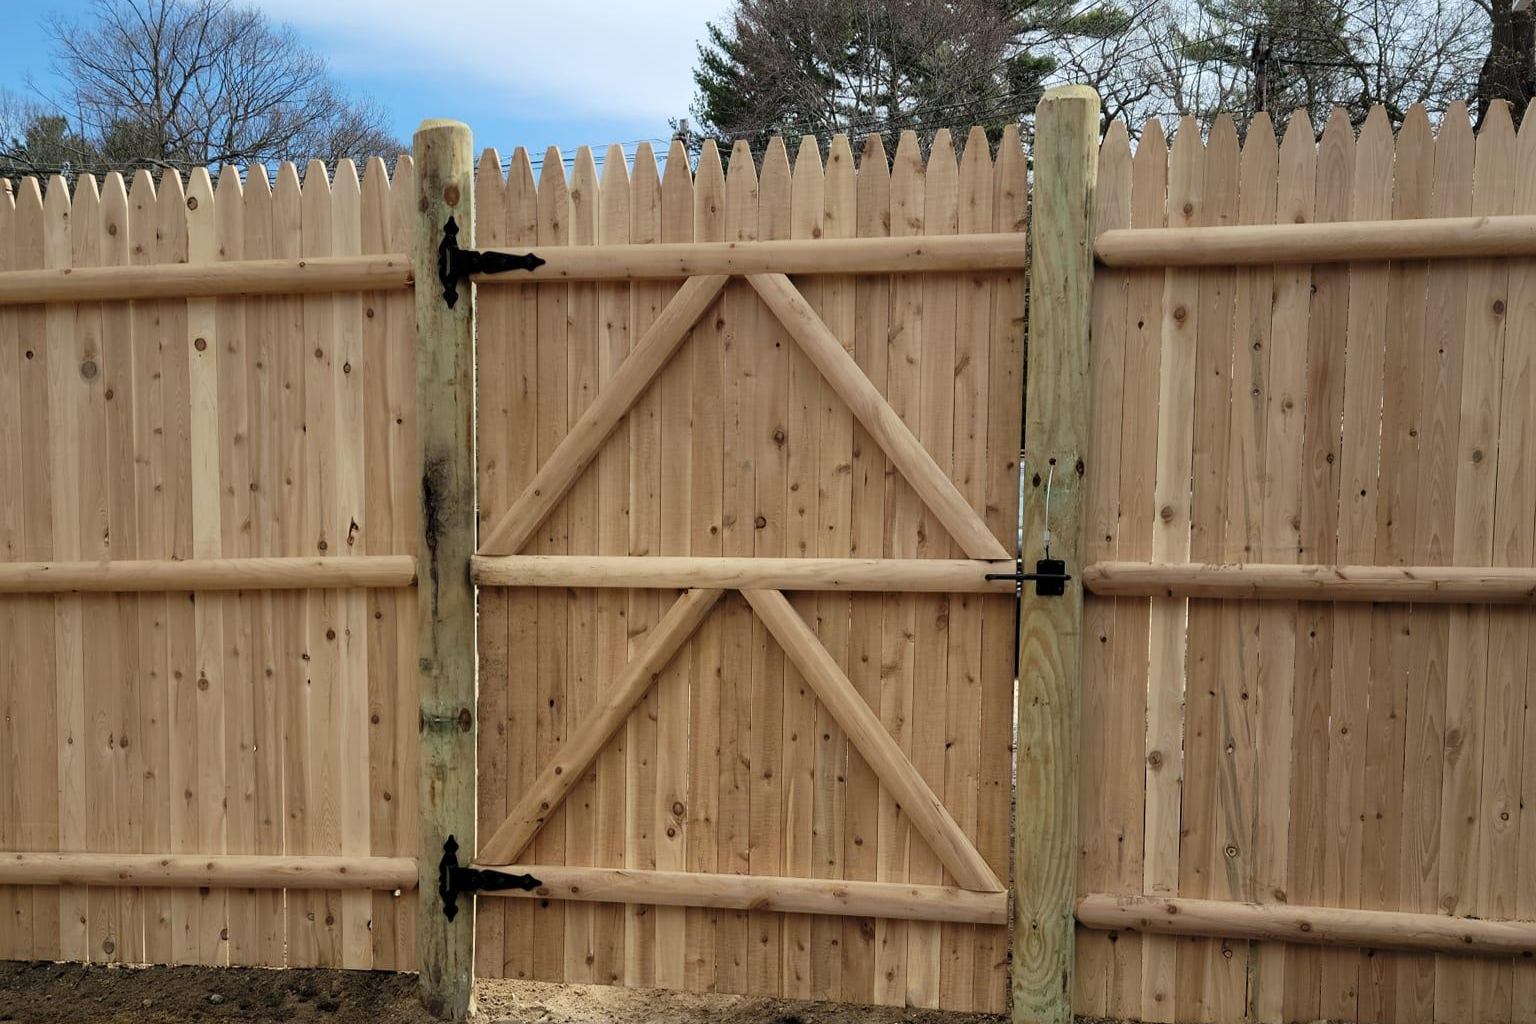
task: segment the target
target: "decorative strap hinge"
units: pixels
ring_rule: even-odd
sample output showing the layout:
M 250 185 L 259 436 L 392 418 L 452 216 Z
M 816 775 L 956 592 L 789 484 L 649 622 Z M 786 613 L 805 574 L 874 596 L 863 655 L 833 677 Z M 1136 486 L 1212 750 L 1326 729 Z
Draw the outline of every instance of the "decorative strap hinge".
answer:
M 515 889 L 533 891 L 542 885 L 541 881 L 530 874 L 515 874 L 489 869 L 480 869 L 459 865 L 457 855 L 459 847 L 454 836 L 450 835 L 443 845 L 443 856 L 439 864 L 439 880 L 438 889 L 445 917 L 451 922 L 458 914 L 458 894 Z
M 440 281 L 443 287 L 443 298 L 450 308 L 455 306 L 458 296 L 458 284 L 472 275 L 505 273 L 516 270 L 531 271 L 545 264 L 545 260 L 532 253 L 518 254 L 460 248 L 457 239 L 459 229 L 454 218 L 450 216 L 444 227 L 438 255 Z

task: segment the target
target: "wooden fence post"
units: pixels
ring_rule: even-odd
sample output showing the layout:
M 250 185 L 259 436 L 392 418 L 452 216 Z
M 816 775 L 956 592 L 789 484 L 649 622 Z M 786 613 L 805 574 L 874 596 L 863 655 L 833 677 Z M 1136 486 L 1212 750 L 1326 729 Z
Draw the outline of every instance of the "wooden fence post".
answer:
M 413 251 L 417 329 L 418 421 L 422 455 L 420 544 L 418 550 L 418 625 L 420 688 L 420 994 L 427 1011 L 442 1019 L 463 1020 L 471 1014 L 473 990 L 474 898 L 468 895 L 454 920 L 447 919 L 438 897 L 438 867 L 446 838 L 454 836 L 466 865 L 476 850 L 476 742 L 477 676 L 475 599 L 469 564 L 476 545 L 476 510 L 474 290 L 467 280 L 460 283 L 458 301 L 450 308 L 438 278 L 438 249 L 450 216 L 456 222 L 461 246 L 474 246 L 473 160 L 469 127 L 452 120 L 426 120 L 413 136 L 419 201 Z
M 1051 530 L 1050 552 L 1074 577 L 1063 596 L 1037 596 L 1032 582 L 1023 585 L 1020 624 L 1012 980 L 1012 1019 L 1019 1024 L 1070 1024 L 1073 979 L 1077 840 L 1077 770 L 1081 673 L 1083 494 L 1090 418 L 1089 339 L 1093 260 L 1091 228 L 1100 110 L 1098 94 L 1085 86 L 1048 89 L 1037 109 L 1033 155 L 1031 288 L 1027 353 L 1025 428 L 1024 569 L 1029 572 L 1043 552 L 1043 529 Z

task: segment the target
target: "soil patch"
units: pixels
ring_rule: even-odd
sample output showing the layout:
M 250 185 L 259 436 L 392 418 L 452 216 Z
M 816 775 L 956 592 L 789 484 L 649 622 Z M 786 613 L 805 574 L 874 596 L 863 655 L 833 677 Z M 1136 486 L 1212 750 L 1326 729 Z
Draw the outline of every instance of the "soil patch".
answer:
M 255 968 L 129 967 L 43 962 L 0 962 L 0 1024 L 317 1024 L 427 1024 L 432 1020 L 418 1007 L 415 975 L 310 969 L 271 970 Z M 751 997 L 485 979 L 477 984 L 478 1019 L 489 1024 L 1001 1024 L 1002 1017 L 937 1011 L 855 1006 Z

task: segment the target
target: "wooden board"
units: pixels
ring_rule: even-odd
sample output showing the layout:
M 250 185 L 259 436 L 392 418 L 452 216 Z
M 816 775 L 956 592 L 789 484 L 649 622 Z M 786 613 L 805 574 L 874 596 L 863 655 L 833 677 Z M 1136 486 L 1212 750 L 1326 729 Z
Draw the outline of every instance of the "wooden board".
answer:
M 544 523 L 527 552 L 647 556 L 945 558 L 963 553 L 792 335 L 746 282 L 732 283 L 697 322 Z M 810 683 L 738 595 L 728 592 L 542 828 L 524 863 L 952 885 L 953 880 L 858 753 Z M 696 159 L 673 145 L 661 170 L 648 147 L 596 156 L 577 151 L 567 184 L 556 156 L 546 156 L 536 190 L 544 248 L 598 241 L 637 244 L 972 233 L 1022 229 L 1023 157 L 1010 133 L 997 171 L 982 133 L 962 157 L 948 136 L 926 160 L 909 138 L 899 207 L 878 145 L 857 166 L 850 143 L 770 142 L 760 165 L 740 146 L 727 162 L 710 146 Z M 512 920 L 481 925 L 481 939 L 501 946 L 480 956 L 481 971 L 566 980 L 974 1009 L 1003 1006 L 1007 947 L 1001 927 L 786 914 L 756 909 L 548 901 L 513 901 L 505 911 L 533 924 L 527 954 L 515 949 Z M 1020 414 L 1022 280 L 979 271 L 952 275 L 804 276 L 793 286 L 1002 544 L 1013 543 Z M 1013 609 L 1007 595 L 791 593 L 790 603 L 972 839 L 985 833 L 991 870 L 1007 874 Z M 542 731 L 528 765 L 514 765 L 514 745 L 482 752 L 481 770 L 506 773 L 484 785 L 482 822 L 552 757 L 674 601 L 667 591 L 498 587 L 482 606 L 483 642 L 481 717 L 514 732 L 519 695 L 534 687 Z M 500 341 L 487 345 L 480 408 L 486 507 L 510 500 L 617 369 L 678 287 L 643 280 L 535 285 L 547 310 L 522 345 L 537 351 L 536 387 L 521 384 Z M 496 477 L 517 437 L 540 437 L 520 476 Z M 538 609 L 526 630 L 513 625 L 515 603 Z M 502 324 L 500 289 L 485 289 L 492 321 Z M 930 204 L 942 214 L 930 227 L 922 212 Z

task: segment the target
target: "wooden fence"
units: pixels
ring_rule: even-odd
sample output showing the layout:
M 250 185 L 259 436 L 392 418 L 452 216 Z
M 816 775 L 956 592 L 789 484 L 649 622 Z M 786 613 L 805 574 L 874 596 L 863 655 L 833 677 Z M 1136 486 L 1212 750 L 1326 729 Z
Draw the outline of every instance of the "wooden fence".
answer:
M 1395 136 L 1379 108 L 1356 134 L 1339 111 L 1318 137 L 1303 115 L 1290 119 L 1280 143 L 1262 115 L 1243 134 L 1220 118 L 1206 137 L 1185 121 L 1169 149 L 1157 123 L 1147 125 L 1133 151 L 1121 124 L 1102 143 L 1097 188 L 1098 267 L 1093 295 L 1093 432 L 1087 531 L 1089 567 L 1084 646 L 1079 891 L 1149 899 L 1087 899 L 1081 908 L 1075 1002 L 1078 1012 L 1160 1021 L 1531 1021 L 1536 1005 L 1536 717 L 1528 712 L 1536 517 L 1536 249 L 1536 121 L 1517 135 L 1503 106 L 1493 108 L 1476 138 L 1460 105 L 1434 131 L 1416 107 Z
M 415 441 L 415 326 L 410 293 L 400 272 L 391 291 L 237 298 L 176 298 L 0 306 L 0 459 L 0 841 L 7 877 L 80 884 L 0 887 L 0 957 L 90 961 L 414 968 L 416 931 L 413 887 L 416 870 L 416 690 L 413 592 L 419 472 Z M 67 288 L 138 274 L 124 295 L 145 295 L 169 266 L 206 282 L 228 261 L 300 261 L 406 250 L 414 218 L 411 160 L 401 160 L 392 183 L 378 161 L 361 178 L 344 162 L 330 182 L 322 165 L 280 167 L 270 186 L 265 171 L 190 176 L 81 178 L 76 188 L 27 180 L 0 198 L 0 278 L 10 287 L 47 277 Z M 33 283 L 24 297 L 50 297 Z
M 1416 108 L 1395 137 L 1378 110 L 1357 134 L 1338 113 L 1318 138 L 1309 124 L 1181 127 L 1170 151 L 1158 125 L 1097 139 L 1097 97 L 1068 87 L 1041 103 L 1029 182 L 1017 135 L 936 138 L 933 150 L 769 145 L 766 158 L 670 155 L 575 160 L 473 159 L 463 125 L 429 121 L 390 182 L 382 165 L 218 176 L 20 185 L 0 211 L 0 957 L 420 969 L 428 1008 L 462 1019 L 475 973 L 982 1010 L 1062 1024 L 1075 1012 L 1154 1021 L 1531 1021 L 1536 1013 L 1536 720 L 1529 713 L 1530 610 L 1536 579 L 1536 130 L 1495 107 L 1476 137 L 1459 106 L 1434 131 Z M 463 863 L 536 875 L 523 899 L 439 898 L 456 847 Z M 462 245 L 539 254 L 535 270 L 462 279 L 449 225 Z M 1073 578 L 1060 597 L 1028 580 L 1013 598 L 1023 428 L 1023 569 L 1054 556 Z M 1032 190 L 1030 365 L 1023 408 L 1025 201 Z

